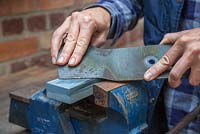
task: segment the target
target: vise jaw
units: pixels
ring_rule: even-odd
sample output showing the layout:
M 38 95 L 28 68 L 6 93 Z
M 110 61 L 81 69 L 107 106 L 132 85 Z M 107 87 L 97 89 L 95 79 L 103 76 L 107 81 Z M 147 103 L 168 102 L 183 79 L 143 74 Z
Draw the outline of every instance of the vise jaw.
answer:
M 22 95 L 25 91 L 25 89 L 21 89 L 10 93 L 11 98 L 9 120 L 11 122 L 26 128 L 30 130 L 34 134 L 135 134 L 146 133 L 148 129 L 149 103 L 149 96 L 148 94 L 149 90 L 159 90 L 157 85 L 151 84 L 151 86 L 147 83 L 143 81 L 136 81 L 129 83 L 101 82 L 97 79 L 68 80 L 60 80 L 56 79 L 46 83 L 45 89 L 39 88 L 30 89 L 26 91 L 26 95 Z

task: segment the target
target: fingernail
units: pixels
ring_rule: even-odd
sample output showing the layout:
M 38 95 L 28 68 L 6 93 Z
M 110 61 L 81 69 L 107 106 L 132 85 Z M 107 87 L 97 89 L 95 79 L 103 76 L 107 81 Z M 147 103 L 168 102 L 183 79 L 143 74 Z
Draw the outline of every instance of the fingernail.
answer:
M 144 76 L 146 80 L 151 80 L 152 78 L 152 73 L 149 71 L 147 71 Z
M 52 63 L 55 64 L 56 64 L 56 58 L 54 57 L 52 57 Z
M 69 61 L 70 66 L 71 65 L 75 64 L 75 60 L 76 60 L 73 56 Z
M 64 61 L 64 57 L 62 56 L 60 56 L 58 60 L 58 63 L 63 63 Z

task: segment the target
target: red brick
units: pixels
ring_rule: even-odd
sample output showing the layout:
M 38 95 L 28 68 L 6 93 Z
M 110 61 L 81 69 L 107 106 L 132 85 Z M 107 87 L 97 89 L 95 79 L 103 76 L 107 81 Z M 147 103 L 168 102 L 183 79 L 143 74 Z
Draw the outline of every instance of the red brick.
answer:
M 2 76 L 10 72 L 10 69 L 9 64 L 0 64 L 0 76 Z
M 38 1 L 39 9 L 44 10 L 53 9 L 60 8 L 68 6 L 72 6 L 73 5 L 75 0 L 40 0 Z
M 13 41 L 0 43 L 0 62 L 6 61 L 14 59 L 25 56 L 30 55 L 36 52 L 37 52 L 38 48 L 38 39 L 35 37 L 31 37 L 33 38 L 28 38 L 20 40 L 15 40 Z
M 11 13 L 11 10 L 10 1 L 6 0 L 0 0 L 0 16 L 2 16 L 7 15 Z
M 53 28 L 57 27 L 62 24 L 62 23 L 65 19 L 65 14 L 63 13 L 54 13 L 50 14 L 50 27 Z
M 39 56 L 37 56 L 32 58 L 32 62 L 35 66 L 37 64 L 38 65 L 48 67 L 53 67 L 53 64 L 51 62 L 51 58 L 50 53 L 45 53 L 47 54 L 43 54 Z
M 3 20 L 2 23 L 2 31 L 4 36 L 9 35 L 21 34 L 22 33 L 24 29 L 24 25 L 23 20 L 22 18 L 13 18 L 15 19 Z
M 29 63 L 31 63 L 24 60 L 22 61 L 18 61 L 11 64 L 11 73 L 12 73 L 16 72 L 21 71 L 29 67 L 30 66 Z
M 28 18 L 27 22 L 28 24 L 27 23 L 29 31 L 33 32 L 37 32 L 46 30 L 46 16 L 44 15 L 41 15 L 37 16 L 33 16 L 29 18 Z
M 41 49 L 48 50 L 50 49 L 50 44 L 52 33 L 53 32 L 43 32 L 39 35 L 40 47 Z
M 24 13 L 36 10 L 36 0 L 7 0 L 10 1 L 11 7 L 11 13 L 13 14 Z
M 2 33 L 2 27 L 0 22 L 0 36 L 1 38 L 3 34 Z
M 32 11 L 36 10 L 36 2 L 38 1 L 34 0 L 0 0 L 0 16 L 2 16 L 14 14 L 23 13 Z
M 21 71 L 28 68 L 33 66 L 36 65 L 47 67 L 54 67 L 51 62 L 50 55 L 49 53 L 45 53 L 41 55 L 37 55 L 31 58 L 32 57 L 29 57 L 20 61 L 17 61 L 11 64 L 11 73 L 12 73 L 16 72 Z

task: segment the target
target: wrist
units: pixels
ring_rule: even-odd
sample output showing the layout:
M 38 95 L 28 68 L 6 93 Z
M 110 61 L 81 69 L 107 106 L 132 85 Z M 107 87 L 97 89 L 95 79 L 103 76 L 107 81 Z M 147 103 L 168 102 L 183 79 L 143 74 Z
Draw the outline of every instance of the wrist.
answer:
M 102 7 L 94 7 L 92 8 L 87 9 L 84 11 L 89 11 L 92 17 L 93 18 L 94 18 L 97 25 L 97 30 L 102 31 L 103 29 L 106 30 L 104 29 L 109 29 L 111 24 L 111 16 L 109 12 L 109 11 Z

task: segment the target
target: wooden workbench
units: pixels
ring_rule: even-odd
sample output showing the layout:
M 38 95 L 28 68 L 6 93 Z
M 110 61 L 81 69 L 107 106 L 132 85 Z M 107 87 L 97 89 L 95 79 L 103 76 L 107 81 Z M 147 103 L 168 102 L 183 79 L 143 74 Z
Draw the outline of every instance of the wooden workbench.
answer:
M 33 67 L 21 72 L 13 74 L 0 77 L 0 134 L 28 134 L 28 133 L 25 129 L 15 125 L 8 122 L 9 110 L 9 102 L 10 104 L 9 92 L 22 88 L 29 90 L 29 88 L 27 87 L 36 86 L 43 87 L 45 83 L 46 82 L 57 77 L 56 74 L 56 70 L 52 68 L 35 66 Z

